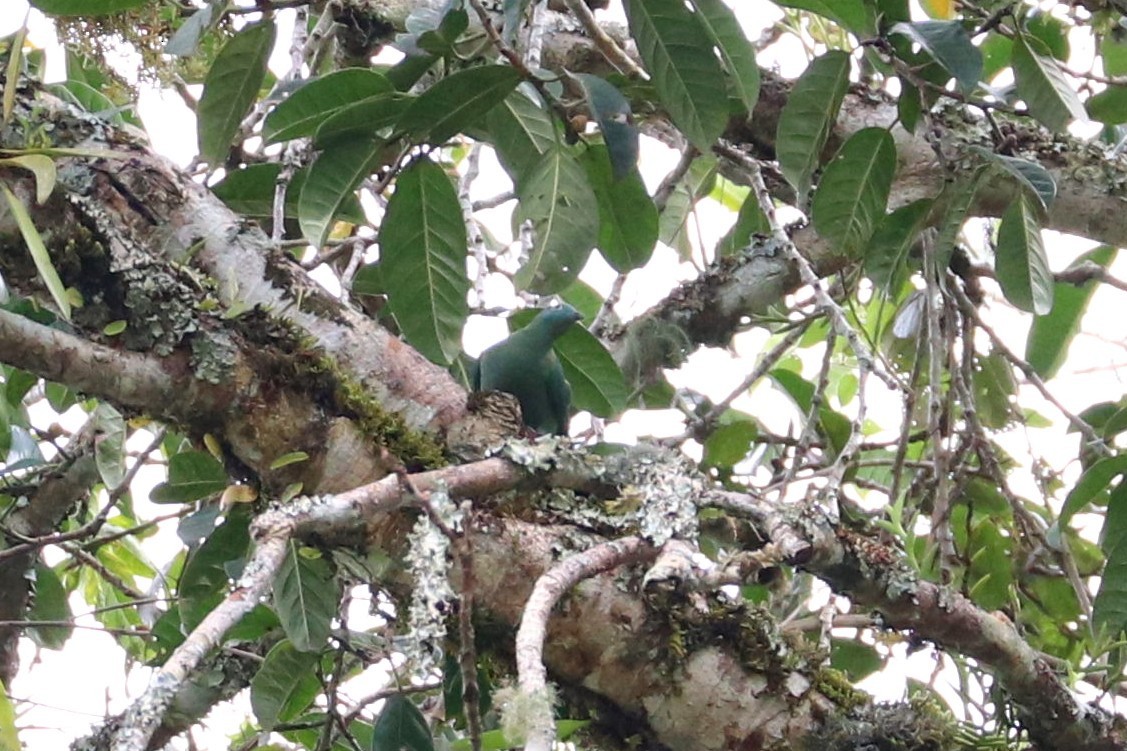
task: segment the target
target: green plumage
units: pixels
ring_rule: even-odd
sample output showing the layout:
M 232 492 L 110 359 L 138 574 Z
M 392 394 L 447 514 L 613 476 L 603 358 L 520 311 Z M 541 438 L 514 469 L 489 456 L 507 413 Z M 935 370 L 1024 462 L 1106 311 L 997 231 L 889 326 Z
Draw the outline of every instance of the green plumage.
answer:
M 524 328 L 514 333 L 507 339 L 485 350 L 471 372 L 472 388 L 476 391 L 502 391 L 515 395 L 520 403 L 524 425 L 540 433 L 567 435 L 571 392 L 560 364 L 552 349 L 554 341 L 582 317 L 573 307 L 565 306 L 543 310 Z

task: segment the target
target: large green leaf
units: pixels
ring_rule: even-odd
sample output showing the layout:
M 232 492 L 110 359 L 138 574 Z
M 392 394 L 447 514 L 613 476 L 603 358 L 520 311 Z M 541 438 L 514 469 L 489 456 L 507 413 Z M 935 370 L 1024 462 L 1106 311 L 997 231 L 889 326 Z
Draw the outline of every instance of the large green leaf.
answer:
M 66 289 L 51 260 L 49 252 L 25 207 L 6 185 L 0 185 L 9 207 L 32 258 L 34 264 L 42 280 L 64 319 L 70 320 L 71 308 Z
M 257 96 L 265 78 L 268 59 L 275 40 L 275 25 L 271 22 L 263 22 L 246 27 L 230 39 L 216 57 L 205 79 L 204 90 L 198 105 L 198 141 L 201 158 L 216 166 L 224 160 L 241 123 Z
M 1019 34 L 1014 41 L 1012 53 L 1013 57 L 1013 66 L 1018 95 L 1025 101 L 1032 115 L 1051 130 L 1060 131 L 1073 119 L 1086 119 L 1085 109 L 1058 62 L 1048 52 L 1044 44 L 1035 38 Z
M 1052 378 L 1066 359 L 1070 343 L 1079 329 L 1081 321 L 1092 295 L 1099 285 L 1094 280 L 1081 285 L 1064 282 L 1054 283 L 1053 308 L 1048 314 L 1034 318 L 1026 343 L 1025 358 L 1043 380 Z M 1070 268 L 1093 263 L 1106 269 L 1116 256 L 1117 249 L 1104 245 L 1087 252 L 1075 260 Z
M 572 326 L 555 342 L 555 350 L 572 390 L 572 403 L 577 409 L 589 411 L 599 417 L 610 418 L 624 410 L 629 395 L 623 375 L 614 360 L 597 338 L 580 326 Z
M 995 268 L 998 281 L 1007 300 L 1020 309 L 1043 316 L 1050 311 L 1053 305 L 1053 276 L 1049 266 L 1042 239 L 1036 211 L 1029 198 L 1022 194 L 1015 199 L 1002 217 L 996 245 Z
M 124 478 L 126 470 L 125 463 L 125 444 L 127 433 L 124 419 L 120 413 L 106 402 L 98 403 L 93 415 L 94 428 L 96 432 L 95 449 L 95 463 L 102 481 L 108 490 L 114 490 L 120 485 Z
M 374 726 L 371 751 L 434 751 L 435 747 L 428 724 L 419 709 L 405 696 L 398 694 L 388 698 Z
M 660 100 L 675 124 L 700 151 L 708 152 L 727 124 L 728 116 L 727 97 L 724 86 L 723 72 L 717 59 L 711 52 L 713 42 L 703 28 L 698 14 L 692 13 L 681 0 L 624 0 L 627 18 L 641 57 L 651 75 Z
M 698 12 L 698 17 L 719 53 L 722 62 L 729 76 L 728 80 L 732 90 L 750 115 L 759 97 L 760 77 L 754 48 L 745 35 L 731 7 L 722 0 L 692 0 Z
M 1083 473 L 1066 497 L 1057 521 L 1050 531 L 1049 541 L 1059 545 L 1062 530 L 1066 529 L 1073 515 L 1080 512 L 1106 490 L 1113 480 L 1127 473 L 1127 455 L 1117 455 L 1098 460 Z
M 1087 112 L 1093 119 L 1108 125 L 1115 125 L 1127 123 L 1127 87 L 1120 85 L 1109 85 L 1106 89 L 1086 100 L 1085 104 Z
M 291 719 L 308 707 L 319 691 L 320 684 L 314 671 L 318 658 L 317 653 L 299 651 L 289 640 L 282 640 L 271 649 L 251 682 L 250 700 L 252 708 L 262 728 L 268 731 L 279 723 Z
M 495 150 L 499 160 L 516 185 L 520 186 L 540 163 L 544 154 L 558 147 L 559 140 L 557 130 L 550 113 L 531 99 L 522 88 L 511 93 L 500 105 L 491 110 L 484 120 L 488 140 Z
M 365 98 L 335 110 L 317 126 L 314 138 L 315 147 L 328 148 L 339 142 L 350 140 L 372 140 L 379 136 L 387 136 L 391 134 L 382 132 L 394 126 L 403 114 L 415 101 L 416 97 L 398 92 L 394 92 Z
M 250 548 L 249 520 L 250 514 L 240 507 L 233 510 L 223 524 L 216 528 L 189 558 L 178 581 L 177 594 L 181 622 L 187 631 L 194 629 L 203 619 L 226 595 L 230 580 L 240 573 Z
M 0 751 L 21 751 L 24 747 L 19 740 L 15 709 L 8 697 L 8 691 L 6 686 L 0 684 L 0 706 Z
M 48 15 L 63 16 L 93 16 L 108 15 L 143 5 L 147 0 L 30 0 L 29 4 Z
M 597 76 L 586 74 L 574 74 L 574 78 L 578 81 L 587 100 L 590 111 L 598 123 L 606 145 L 606 151 L 616 181 L 635 173 L 639 151 L 639 135 L 637 127 L 633 123 L 630 102 L 613 86 Z
M 819 234 L 830 240 L 843 252 L 849 256 L 855 256 L 870 238 L 878 222 L 883 218 L 896 167 L 896 151 L 892 137 L 886 130 L 879 128 L 866 128 L 852 135 L 825 169 L 814 197 L 812 209 L 814 225 Z
M 756 233 L 770 233 L 770 225 L 755 195 L 748 195 L 740 206 L 735 223 L 725 235 L 718 241 L 716 252 L 718 256 L 730 256 L 735 255 L 750 244 L 752 235 Z
M 518 288 L 548 295 L 562 290 L 576 278 L 590 251 L 597 241 L 599 208 L 593 191 L 587 181 L 585 172 L 570 150 L 561 147 L 550 150 L 518 189 L 519 205 L 513 216 L 514 235 L 525 222 L 531 222 L 533 245 L 530 256 L 513 279 Z
M 234 211 L 246 216 L 271 219 L 273 215 L 275 191 L 281 166 L 278 162 L 247 165 L 241 169 L 229 171 L 222 181 L 212 186 L 212 192 Z M 298 201 L 309 172 L 309 167 L 297 171 L 287 187 L 285 199 L 284 213 L 287 220 L 298 217 Z M 356 193 L 350 193 L 335 215 L 340 220 L 358 224 L 365 221 L 365 216 Z
M 263 123 L 263 138 L 269 143 L 312 135 L 320 124 L 340 109 L 359 100 L 393 92 L 395 87 L 385 76 L 372 70 L 357 68 L 348 68 L 330 73 L 322 77 L 310 80 L 295 91 L 268 114 Z
M 971 150 L 982 155 L 985 159 L 999 169 L 1005 175 L 1017 183 L 1019 187 L 1038 203 L 1041 209 L 1048 209 L 1054 201 L 1057 193 L 1057 186 L 1051 173 L 1038 162 L 996 153 L 987 149 L 975 146 Z
M 337 583 L 329 566 L 323 558 L 303 555 L 299 546 L 292 539 L 288 545 L 287 554 L 276 576 L 273 592 L 273 598 L 275 609 L 285 631 L 295 649 L 304 652 L 317 652 L 323 647 L 329 636 L 332 618 L 336 615 L 339 593 Z
M 1102 535 L 1101 545 L 1106 555 L 1106 565 L 1102 575 L 1099 589 L 1093 603 L 1093 626 L 1106 629 L 1105 636 L 1115 638 L 1127 627 L 1127 483 L 1120 482 L 1111 492 Z
M 856 35 L 863 37 L 871 36 L 876 30 L 876 14 L 872 3 L 865 0 L 778 0 L 776 4 L 780 6 L 810 11 L 829 19 L 848 29 Z
M 435 143 L 442 143 L 484 116 L 510 94 L 520 81 L 520 73 L 512 67 L 503 65 L 486 65 L 457 72 L 444 78 L 420 95 L 403 114 L 398 124 L 398 129 L 411 135 Z
M 456 190 L 443 169 L 423 156 L 399 175 L 379 232 L 381 277 L 389 293 L 389 307 L 409 343 L 434 362 L 446 364 L 452 361 L 461 349 L 461 332 L 468 314 L 466 298 L 470 286 L 466 271 L 466 231 Z
M 863 248 L 862 255 L 865 274 L 870 278 L 878 290 L 887 296 L 895 296 L 907 280 L 912 268 L 909 257 L 912 246 L 932 208 L 932 200 L 920 199 L 897 209 L 884 217 L 874 232 L 870 242 Z
M 150 500 L 155 503 L 185 503 L 201 499 L 225 489 L 229 482 L 226 472 L 221 464 L 208 453 L 199 451 L 185 451 L 171 457 L 169 461 L 168 481 L 155 486 L 150 494 Z
M 332 146 L 321 153 L 313 164 L 301 190 L 298 202 L 298 216 L 302 231 L 307 240 L 315 247 L 323 245 L 332 225 L 333 219 L 354 195 L 356 189 L 366 177 L 370 175 L 383 156 L 384 144 L 378 141 L 346 141 Z
M 804 204 L 814 172 L 820 163 L 822 152 L 833 126 L 848 87 L 850 63 L 849 55 L 840 51 L 831 51 L 814 60 L 795 84 L 780 116 L 776 148 L 780 169 L 797 193 L 800 204 Z
M 594 144 L 580 157 L 599 205 L 599 232 L 598 247 L 610 265 L 621 274 L 642 266 L 651 258 L 658 236 L 658 212 L 636 169 L 619 181 L 613 178 L 607 147 Z
M 33 605 L 28 609 L 28 620 L 69 622 L 74 618 L 67 599 L 67 592 L 55 571 L 42 563 L 37 563 L 35 569 Z M 27 633 L 37 645 L 51 649 L 62 649 L 73 631 L 73 626 L 35 626 L 29 628 Z
M 983 68 L 983 57 L 979 49 L 975 47 L 961 21 L 939 21 L 929 20 L 912 23 L 898 23 L 892 28 L 893 33 L 904 34 L 922 47 L 955 78 L 961 91 L 969 95 L 977 86 L 982 76 Z

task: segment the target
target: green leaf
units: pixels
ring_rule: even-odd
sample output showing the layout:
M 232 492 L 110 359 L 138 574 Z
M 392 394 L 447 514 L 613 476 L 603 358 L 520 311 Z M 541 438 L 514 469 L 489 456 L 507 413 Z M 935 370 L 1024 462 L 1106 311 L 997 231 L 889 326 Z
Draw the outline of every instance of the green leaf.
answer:
M 291 540 L 288 544 L 287 553 L 276 576 L 273 593 L 274 606 L 286 634 L 295 649 L 304 652 L 318 652 L 327 641 L 331 628 L 331 622 L 336 613 L 339 597 L 338 585 L 328 564 L 323 558 L 313 558 L 302 555 L 298 545 Z
M 298 216 L 302 231 L 307 240 L 316 248 L 322 247 L 328 235 L 334 218 L 353 196 L 356 189 L 366 177 L 370 175 L 384 155 L 384 143 L 360 141 L 335 144 L 321 153 L 311 167 L 307 178 L 302 187 L 298 201 Z
M 15 711 L 8 697 L 7 687 L 0 683 L 0 751 L 20 751 L 24 748 L 18 737 Z
M 198 9 L 184 21 L 165 45 L 164 50 L 166 54 L 182 57 L 189 57 L 196 53 L 201 36 L 223 16 L 222 10 L 226 5 L 219 0 L 214 0 L 203 7 Z M 218 8 L 221 13 L 214 13 Z
M 1057 186 L 1050 172 L 1039 163 L 1025 159 L 996 153 L 984 148 L 972 146 L 971 150 L 982 155 L 987 161 L 999 167 L 1007 176 L 1015 181 L 1021 189 L 1038 202 L 1042 209 L 1048 209 L 1056 198 Z
M 856 256 L 871 237 L 878 222 L 883 218 L 896 167 L 896 151 L 892 137 L 886 130 L 879 128 L 866 128 L 852 135 L 824 171 L 813 200 L 813 223 L 819 234 L 833 242 L 842 252 L 851 257 Z
M 581 159 L 598 204 L 599 218 L 599 231 L 598 248 L 612 267 L 621 274 L 642 266 L 649 262 L 658 238 L 658 212 L 637 170 L 632 168 L 629 176 L 616 180 L 613 176 L 606 146 L 593 145 L 582 154 Z
M 1098 629 L 1106 629 L 1104 636 L 1115 638 L 1127 627 L 1127 483 L 1120 482 L 1111 492 L 1102 535 L 1101 546 L 1106 555 L 1106 564 L 1101 576 L 1100 586 L 1093 604 L 1093 625 Z
M 395 125 L 404 113 L 415 101 L 416 97 L 396 92 L 369 97 L 332 111 L 316 130 L 313 143 L 319 148 L 328 148 L 341 141 L 354 140 L 372 140 L 377 137 L 391 134 L 383 132 Z
M 269 465 L 269 469 L 274 470 L 280 469 L 286 466 L 307 461 L 311 458 L 308 453 L 304 451 L 294 451 L 282 455 L 273 460 Z
M 185 503 L 201 499 L 225 489 L 229 481 L 223 466 L 208 453 L 199 451 L 186 451 L 170 457 L 168 481 L 155 486 L 150 494 L 150 500 L 155 503 Z
M 234 510 L 220 526 L 215 528 L 188 560 L 179 579 L 177 590 L 180 618 L 186 633 L 195 628 L 211 610 L 218 605 L 226 595 L 231 579 L 240 573 L 251 544 L 249 529 L 250 512 L 240 508 Z
M 592 115 L 598 123 L 603 136 L 614 179 L 621 180 L 636 173 L 639 150 L 639 135 L 637 127 L 633 123 L 631 109 L 628 101 L 616 88 L 599 77 L 587 74 L 574 74 L 573 78 L 578 81 L 583 91 Z
M 874 232 L 870 241 L 865 247 L 862 253 L 865 274 L 886 297 L 893 297 L 897 295 L 907 280 L 911 271 L 910 251 L 933 206 L 931 199 L 920 199 L 899 208 L 885 216 Z
M 398 178 L 379 232 L 381 278 L 390 292 L 388 304 L 408 342 L 433 362 L 444 364 L 451 362 L 461 349 L 461 332 L 469 313 L 466 298 L 470 286 L 466 271 L 467 237 L 457 192 L 443 169 L 424 157 L 412 163 Z
M 594 193 L 587 181 L 585 172 L 570 150 L 557 148 L 549 151 L 524 183 L 518 186 L 519 204 L 513 216 L 514 236 L 525 221 L 532 225 L 533 245 L 529 258 L 516 274 L 514 281 L 518 289 L 544 294 L 551 294 L 562 290 L 576 278 L 590 251 L 597 242 L 599 207 Z
M 47 156 L 40 154 L 25 154 L 0 159 L 0 165 L 19 167 L 30 172 L 35 176 L 36 186 L 36 204 L 42 204 L 50 197 L 56 183 L 57 172 L 54 160 Z
M 599 340 L 581 326 L 572 326 L 555 341 L 554 348 L 572 390 L 572 403 L 575 408 L 589 411 L 598 417 L 611 418 L 625 409 L 629 393 L 621 370 Z
M 975 47 L 961 21 L 938 21 L 930 20 L 911 23 L 898 23 L 892 27 L 892 33 L 903 34 L 918 44 L 926 51 L 955 78 L 961 91 L 968 95 L 974 91 L 982 77 L 983 67 L 982 53 Z
M 982 80 L 989 82 L 1002 71 L 1010 67 L 1012 58 L 1012 40 L 992 30 L 979 47 L 983 56 L 983 65 Z
M 1010 362 L 997 351 L 991 351 L 988 355 L 977 359 L 972 374 L 972 382 L 979 419 L 985 427 L 998 430 L 1004 428 L 1012 421 L 1014 414 L 1012 401 L 1018 391 Z
M 1057 61 L 1049 55 L 1043 43 L 1035 38 L 1018 34 L 1013 43 L 1013 66 L 1018 95 L 1025 101 L 1032 115 L 1050 130 L 1061 131 L 1073 119 L 1085 120 L 1086 116 L 1084 107 Z
M 831 638 L 831 644 L 830 667 L 843 672 L 851 682 L 857 682 L 872 674 L 883 667 L 884 660 L 874 647 L 855 639 Z
M 217 56 L 206 77 L 203 93 L 198 104 L 198 142 L 201 157 L 210 164 L 217 165 L 223 162 L 242 121 L 249 111 L 261 88 L 267 71 L 267 63 L 275 41 L 275 25 L 271 22 L 263 22 L 246 27 L 229 40 Z
M 317 653 L 298 651 L 289 640 L 282 640 L 271 649 L 251 682 L 251 706 L 263 730 L 269 730 L 279 723 L 293 718 L 311 704 L 321 687 L 314 671 L 318 658 Z
M 1048 263 L 1035 210 L 1026 196 L 1023 194 L 1013 201 L 1002 217 L 996 245 L 995 268 L 998 281 L 1007 300 L 1020 309 L 1045 316 L 1053 307 L 1053 276 Z
M 427 722 L 416 706 L 405 696 L 397 694 L 388 698 L 374 726 L 371 749 L 375 751 L 434 751 L 434 744 Z
M 704 29 L 719 52 L 721 60 L 729 76 L 728 80 L 734 93 L 748 113 L 752 113 L 758 100 L 760 84 L 760 76 L 754 49 L 744 33 L 732 9 L 721 0 L 692 0 Z
M 510 66 L 500 65 L 487 65 L 459 71 L 440 80 L 416 99 L 400 118 L 398 129 L 418 138 L 434 143 L 442 143 L 484 116 L 510 94 L 521 80 L 520 73 Z
M 629 27 L 636 42 L 639 54 L 651 76 L 660 100 L 675 124 L 700 151 L 707 153 L 727 125 L 728 111 L 723 72 L 717 59 L 711 52 L 713 43 L 703 28 L 699 14 L 692 13 L 681 0 L 624 0 Z
M 725 413 L 726 421 L 711 432 L 704 443 L 703 463 L 709 466 L 730 468 L 746 458 L 751 445 L 759 436 L 759 422 L 749 415 L 730 411 Z M 733 416 L 728 418 L 730 412 Z
M 271 219 L 273 215 L 274 194 L 281 168 L 279 163 L 250 164 L 241 169 L 229 171 L 223 180 L 212 187 L 212 192 L 233 210 L 246 216 Z M 298 216 L 298 204 L 301 191 L 309 174 L 309 168 L 303 168 L 295 173 L 287 188 L 285 199 L 284 213 L 287 220 Z M 359 224 L 366 219 L 358 198 L 353 192 L 344 201 L 336 215 L 339 220 Z
M 49 15 L 60 16 L 85 16 L 92 17 L 116 13 L 143 5 L 147 0 L 29 0 L 30 5 Z
M 71 306 L 64 286 L 54 267 L 47 249 L 38 231 L 34 225 L 25 207 L 6 185 L 0 185 L 32 258 L 35 266 L 63 318 L 69 321 L 71 316 Z
M 795 84 L 780 116 L 777 139 L 776 151 L 781 171 L 798 195 L 800 204 L 804 204 L 811 185 L 812 177 L 821 160 L 821 155 L 834 124 L 849 83 L 850 60 L 848 54 L 837 50 L 829 52 L 814 60 Z
M 1024 19 L 1023 31 L 1040 41 L 1046 50 L 1059 61 L 1067 63 L 1070 56 L 1070 46 L 1065 25 L 1062 20 L 1057 18 L 1050 14 L 1035 10 Z
M 943 217 L 939 224 L 939 233 L 935 241 L 934 261 L 941 268 L 945 268 L 948 264 L 960 231 L 967 218 L 969 210 L 981 182 L 984 169 L 977 169 L 963 174 L 953 182 L 945 185 L 936 200 L 936 205 L 943 209 Z
M 759 204 L 758 199 L 753 195 L 748 195 L 740 206 L 736 220 L 729 232 L 724 235 L 717 244 L 717 256 L 731 256 L 735 255 L 750 244 L 752 235 L 758 233 L 768 233 L 770 229 L 769 223 Z
M 535 102 L 523 90 L 519 89 L 510 94 L 501 104 L 491 110 L 485 119 L 488 140 L 496 151 L 499 160 L 517 186 L 521 186 L 540 163 L 544 155 L 550 151 L 558 148 L 559 140 L 556 127 L 550 113 Z
M 780 6 L 810 11 L 829 19 L 848 29 L 856 35 L 863 37 L 872 36 L 876 31 L 876 16 L 872 3 L 861 0 L 779 0 L 776 4 Z
M 1127 43 L 1116 34 L 1112 33 L 1103 35 L 1100 44 L 1100 58 L 1102 62 L 1105 75 L 1110 76 L 1120 76 L 1127 75 Z
M 114 490 L 123 482 L 126 473 L 125 460 L 125 443 L 127 435 L 125 422 L 121 414 L 106 402 L 100 402 L 94 412 L 93 419 L 95 434 L 95 463 L 102 481 L 108 490 Z
M 311 136 L 326 119 L 344 107 L 360 100 L 394 92 L 394 86 L 385 76 L 375 71 L 359 68 L 346 68 L 309 81 L 296 90 L 269 113 L 263 123 L 263 138 L 269 143 Z
M 1127 472 L 1127 455 L 1118 455 L 1098 460 L 1084 472 L 1066 498 L 1057 521 L 1053 528 L 1050 539 L 1059 542 L 1061 530 L 1065 529 L 1072 516 L 1081 511 L 1109 486 L 1113 480 Z
M 1026 343 L 1025 358 L 1042 379 L 1047 380 L 1053 377 L 1065 361 L 1071 341 L 1079 330 L 1081 321 L 1092 295 L 1100 285 L 1093 280 L 1080 285 L 1057 281 L 1054 285 L 1052 310 L 1046 315 L 1034 317 Z M 1070 270 L 1080 265 L 1095 264 L 1106 269 L 1115 258 L 1117 249 L 1104 245 L 1089 251 L 1078 258 L 1069 266 Z
M 1110 125 L 1115 125 L 1127 123 L 1127 87 L 1119 85 L 1110 85 L 1104 90 L 1086 100 L 1086 112 L 1095 120 Z
M 28 610 L 28 620 L 71 622 L 73 615 L 68 600 L 68 594 L 56 572 L 51 568 L 37 561 L 35 569 L 33 605 Z M 38 645 L 45 648 L 58 650 L 63 648 L 73 631 L 72 626 L 34 626 L 28 628 L 28 635 Z

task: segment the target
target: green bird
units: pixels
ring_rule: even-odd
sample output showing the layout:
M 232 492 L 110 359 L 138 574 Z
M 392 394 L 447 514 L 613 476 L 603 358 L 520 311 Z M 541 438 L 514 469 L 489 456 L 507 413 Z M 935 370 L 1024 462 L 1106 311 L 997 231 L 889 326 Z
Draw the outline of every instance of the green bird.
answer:
M 524 425 L 542 434 L 567 435 L 571 392 L 558 359 L 552 349 L 554 341 L 582 317 L 571 305 L 543 310 L 525 327 L 484 351 L 471 371 L 471 385 L 474 391 L 502 391 L 516 396 L 520 404 Z

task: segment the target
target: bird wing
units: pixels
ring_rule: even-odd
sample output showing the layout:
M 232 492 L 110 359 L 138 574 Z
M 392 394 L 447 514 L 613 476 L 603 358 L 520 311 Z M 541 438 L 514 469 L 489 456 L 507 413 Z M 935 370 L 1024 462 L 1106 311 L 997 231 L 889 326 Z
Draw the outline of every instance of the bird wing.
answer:
M 548 364 L 546 376 L 546 384 L 549 409 L 555 423 L 554 433 L 561 435 L 566 435 L 568 427 L 571 398 L 571 389 L 566 379 L 561 364 L 553 351 L 548 354 Z

